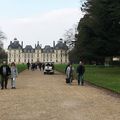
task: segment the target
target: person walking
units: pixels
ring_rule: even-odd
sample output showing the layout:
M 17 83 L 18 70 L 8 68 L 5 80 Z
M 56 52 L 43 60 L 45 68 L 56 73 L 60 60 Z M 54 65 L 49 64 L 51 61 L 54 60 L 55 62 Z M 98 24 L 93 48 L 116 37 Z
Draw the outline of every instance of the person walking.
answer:
M 72 64 L 68 64 L 68 65 L 66 69 L 66 74 L 67 78 L 66 79 L 66 83 L 67 83 L 71 84 L 72 80 L 72 72 L 73 74 Z
M 41 61 L 40 63 L 39 61 L 38 66 L 40 71 L 41 71 L 42 65 Z
M 8 79 L 8 77 L 11 73 L 10 67 L 8 66 L 6 61 L 3 61 L 3 66 L 2 64 L 0 68 L 1 82 L 1 89 L 5 89 L 3 88 L 7 89 Z
M 78 84 L 79 86 L 81 84 L 83 87 L 84 83 L 84 77 L 83 77 L 85 70 L 85 68 L 82 62 L 81 60 L 77 68 L 78 78 Z
M 12 89 L 16 89 L 16 78 L 18 75 L 18 71 L 16 66 L 14 62 L 12 63 L 11 64 L 11 87 Z
M 46 63 L 42 63 L 42 66 L 44 72 L 45 64 Z
M 65 68 L 65 73 L 66 75 L 67 68 L 70 64 L 71 63 L 68 63 Z
M 27 64 L 27 68 L 29 71 L 30 65 L 29 60 Z

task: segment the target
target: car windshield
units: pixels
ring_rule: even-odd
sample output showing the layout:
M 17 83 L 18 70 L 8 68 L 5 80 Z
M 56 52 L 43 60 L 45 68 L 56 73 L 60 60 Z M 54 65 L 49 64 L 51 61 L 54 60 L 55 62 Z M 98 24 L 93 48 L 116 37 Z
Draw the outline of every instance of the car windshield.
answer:
M 51 66 L 51 63 L 46 63 L 46 66 Z
M 46 63 L 45 66 L 52 66 L 52 68 L 54 68 L 54 64 L 52 63 Z

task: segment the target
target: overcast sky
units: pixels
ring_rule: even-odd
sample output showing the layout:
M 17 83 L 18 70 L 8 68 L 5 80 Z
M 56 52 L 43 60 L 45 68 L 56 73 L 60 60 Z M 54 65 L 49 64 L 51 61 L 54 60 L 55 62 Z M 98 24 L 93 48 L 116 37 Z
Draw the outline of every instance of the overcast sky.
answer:
M 59 38 L 63 38 L 65 31 L 71 28 L 76 24 L 77 24 L 82 16 L 80 9 L 81 4 L 80 0 L 0 0 L 0 30 L 1 30 L 6 34 L 7 38 L 7 39 L 4 43 L 4 48 L 8 48 L 7 47 L 12 40 L 16 37 L 20 42 L 23 41 L 24 45 L 32 45 L 34 48 L 35 42 L 36 44 L 38 40 L 42 46 L 43 48 L 45 44 L 46 45 L 50 45 L 52 46 L 53 41 L 54 41 L 58 42 Z

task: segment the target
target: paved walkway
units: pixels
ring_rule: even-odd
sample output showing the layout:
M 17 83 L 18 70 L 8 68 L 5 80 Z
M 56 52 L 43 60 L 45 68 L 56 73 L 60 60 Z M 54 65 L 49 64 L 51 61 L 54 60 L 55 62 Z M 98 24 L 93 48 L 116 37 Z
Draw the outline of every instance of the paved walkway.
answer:
M 7 90 L 0 90 L 0 120 L 120 120 L 120 98 L 110 95 L 106 92 L 97 88 L 92 87 L 87 85 L 83 86 L 77 86 L 77 82 L 75 80 L 73 84 L 74 85 L 66 85 L 65 82 L 65 76 L 59 73 L 57 73 L 54 75 L 43 75 L 43 73 L 37 70 L 38 71 L 27 71 L 27 70 L 22 73 L 19 76 L 17 80 L 17 88 L 16 90 L 10 89 L 10 85 Z

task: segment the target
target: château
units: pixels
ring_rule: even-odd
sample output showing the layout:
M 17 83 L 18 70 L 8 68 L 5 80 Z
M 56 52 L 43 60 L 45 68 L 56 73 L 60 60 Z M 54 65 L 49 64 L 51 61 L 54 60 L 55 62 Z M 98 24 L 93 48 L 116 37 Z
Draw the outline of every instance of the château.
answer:
M 66 44 L 66 43 L 61 40 L 58 41 L 56 45 L 55 42 L 56 41 L 53 41 L 53 45 L 52 47 L 49 45 L 45 45 L 44 49 L 39 43 L 39 41 L 36 43 L 34 48 L 30 45 L 25 45 L 27 46 L 23 47 L 23 43 L 22 41 L 20 45 L 20 43 L 15 37 L 14 41 L 10 41 L 10 45 L 8 47 L 8 63 L 15 62 L 17 64 L 31 62 L 29 63 L 40 62 L 54 62 L 55 64 L 59 64 L 68 63 L 68 48 Z

